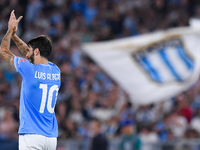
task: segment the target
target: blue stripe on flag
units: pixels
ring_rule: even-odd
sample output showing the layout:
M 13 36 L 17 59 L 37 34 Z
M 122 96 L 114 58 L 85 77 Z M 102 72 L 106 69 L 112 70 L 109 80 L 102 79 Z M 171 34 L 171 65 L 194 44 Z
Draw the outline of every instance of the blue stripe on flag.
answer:
M 147 58 L 148 57 L 142 57 L 139 61 L 139 62 L 142 66 L 148 73 L 151 77 L 152 79 L 158 82 L 161 82 L 162 84 L 162 80 L 159 74 L 156 69 L 152 66 L 150 62 Z
M 180 57 L 181 59 L 182 57 L 182 59 L 186 66 L 187 66 L 188 70 L 193 70 L 194 66 L 194 62 L 193 61 L 185 52 L 183 48 L 183 47 L 178 46 L 177 49 L 179 51 L 177 51 Z
M 176 71 L 173 66 L 170 62 L 166 53 L 164 49 L 163 49 L 159 51 L 161 57 L 164 62 L 169 69 L 171 73 L 176 79 L 178 81 L 182 81 L 181 77 L 180 77 Z

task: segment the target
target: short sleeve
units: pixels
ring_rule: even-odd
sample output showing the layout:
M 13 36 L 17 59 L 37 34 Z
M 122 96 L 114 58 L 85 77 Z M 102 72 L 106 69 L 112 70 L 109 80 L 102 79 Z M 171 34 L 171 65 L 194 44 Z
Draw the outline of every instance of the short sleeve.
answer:
M 33 64 L 31 63 L 26 59 L 20 57 L 16 57 L 15 55 L 13 62 L 14 60 L 14 64 L 16 71 L 20 73 L 23 78 L 25 78 L 29 76 L 32 71 L 31 71 L 33 67 Z

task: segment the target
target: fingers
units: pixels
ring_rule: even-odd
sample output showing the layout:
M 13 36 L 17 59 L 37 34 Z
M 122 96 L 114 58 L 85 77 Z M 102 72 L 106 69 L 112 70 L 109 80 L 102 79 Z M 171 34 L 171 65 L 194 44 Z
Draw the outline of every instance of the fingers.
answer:
M 14 10 L 12 10 L 10 17 L 10 19 L 16 19 L 14 12 Z
M 15 16 L 14 11 L 14 9 L 11 13 L 11 16 Z
M 12 10 L 11 14 L 15 13 L 14 12 L 14 10 Z
M 15 15 L 13 13 L 11 17 L 13 18 L 11 19 L 16 19 Z
M 15 10 L 12 10 L 11 15 L 12 18 L 15 19 L 16 19 L 16 17 L 14 11 Z M 24 16 L 20 16 L 17 20 L 19 22 L 23 17 Z
M 24 16 L 20 16 L 17 20 L 19 22 L 23 17 Z
M 12 15 L 13 19 L 16 19 L 16 17 L 14 13 Z

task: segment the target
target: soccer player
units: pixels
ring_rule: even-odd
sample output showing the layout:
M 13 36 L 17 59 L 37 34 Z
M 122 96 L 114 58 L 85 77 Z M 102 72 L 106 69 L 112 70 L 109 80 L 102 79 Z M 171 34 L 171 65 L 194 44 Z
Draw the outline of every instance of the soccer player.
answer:
M 56 102 L 58 91 L 60 87 L 60 71 L 58 67 L 54 64 L 48 61 L 47 57 L 49 56 L 52 50 L 52 44 L 50 40 L 47 36 L 39 36 L 30 40 L 27 45 L 15 35 L 19 21 L 22 19 L 22 16 L 16 19 L 14 12 L 12 10 L 8 24 L 8 30 L 3 39 L 1 44 L 0 51 L 0 55 L 13 67 L 21 74 L 22 78 L 22 82 L 20 100 L 20 116 L 19 139 L 19 150 L 56 150 L 58 132 L 57 121 L 55 116 L 54 109 Z M 27 59 L 20 58 L 15 56 L 10 50 L 10 44 L 11 38 L 12 38 L 22 53 L 26 55 Z

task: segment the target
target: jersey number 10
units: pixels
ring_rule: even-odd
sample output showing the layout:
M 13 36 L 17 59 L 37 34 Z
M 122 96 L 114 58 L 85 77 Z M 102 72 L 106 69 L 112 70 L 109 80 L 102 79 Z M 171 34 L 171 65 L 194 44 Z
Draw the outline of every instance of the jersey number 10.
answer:
M 47 111 L 48 109 L 49 113 L 53 113 L 54 111 L 55 104 L 54 107 L 51 107 L 53 98 L 53 92 L 56 91 L 56 96 L 55 105 L 56 103 L 58 92 L 58 85 L 54 85 L 50 87 L 48 96 L 47 107 Z M 42 98 L 39 112 L 42 113 L 44 112 L 45 104 L 46 104 L 47 94 L 47 86 L 48 88 L 47 84 L 40 84 L 39 88 L 43 90 L 42 94 Z

